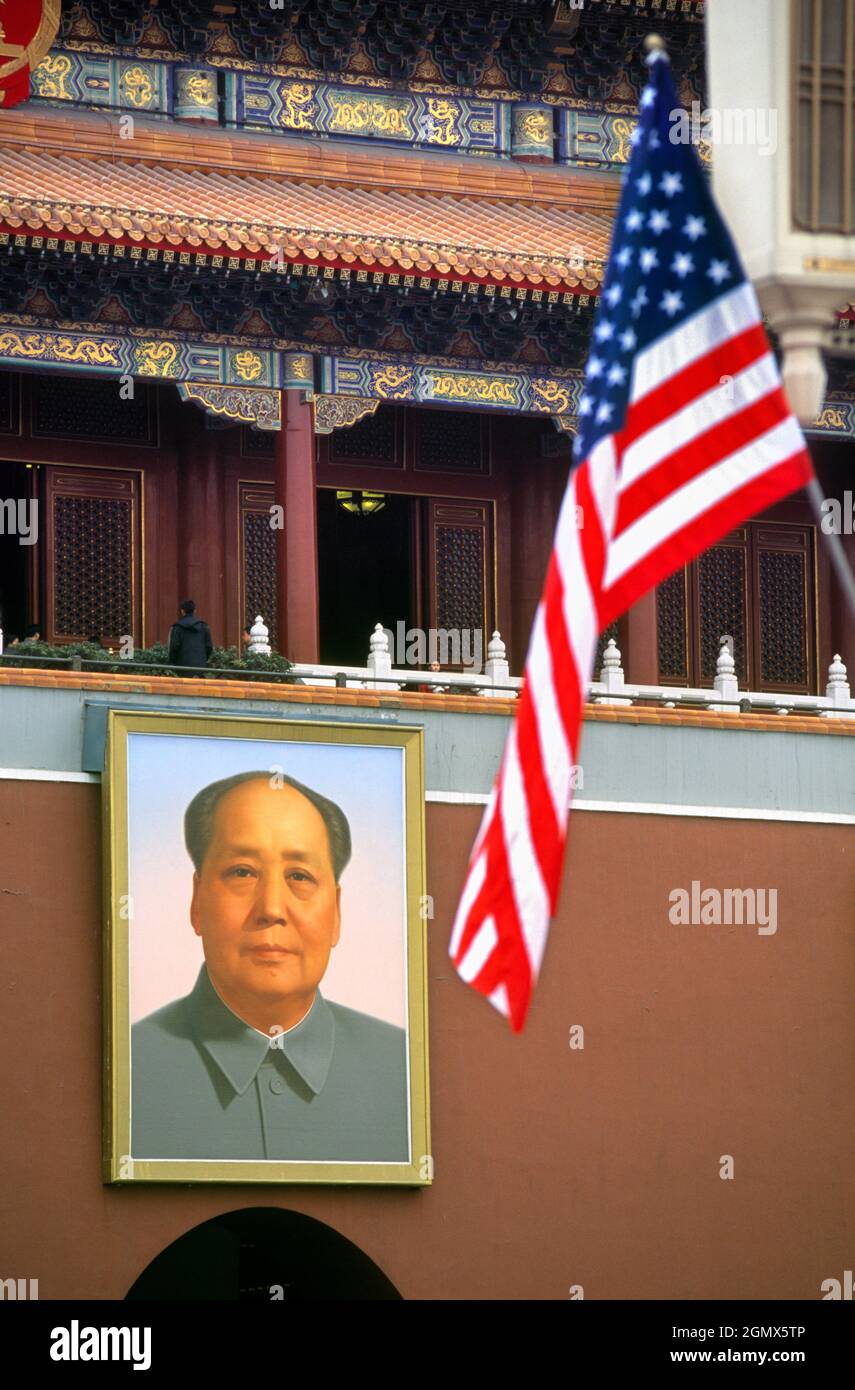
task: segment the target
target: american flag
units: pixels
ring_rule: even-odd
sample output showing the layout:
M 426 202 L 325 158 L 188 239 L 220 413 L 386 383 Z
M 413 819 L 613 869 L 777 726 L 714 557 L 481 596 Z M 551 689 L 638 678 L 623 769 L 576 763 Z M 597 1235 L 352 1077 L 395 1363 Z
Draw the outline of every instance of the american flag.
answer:
M 808 482 L 813 472 L 800 428 L 788 406 L 755 295 L 714 203 L 694 148 L 675 139 L 685 127 L 666 56 L 652 53 L 593 332 L 574 448 L 575 463 L 563 501 L 542 597 L 535 617 L 518 711 L 473 850 L 449 948 L 459 975 L 507 1016 L 515 1032 L 523 1027 L 557 902 L 584 702 L 600 631 L 651 588 L 740 523 Z

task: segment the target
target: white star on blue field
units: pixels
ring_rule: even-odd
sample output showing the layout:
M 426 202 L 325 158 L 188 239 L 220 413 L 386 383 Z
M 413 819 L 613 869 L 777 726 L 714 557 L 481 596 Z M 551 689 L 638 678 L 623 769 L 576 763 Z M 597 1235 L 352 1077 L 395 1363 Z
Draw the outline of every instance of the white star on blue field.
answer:
M 635 356 L 676 325 L 699 312 L 746 279 L 731 239 L 714 205 L 705 175 L 691 143 L 678 143 L 670 137 L 684 130 L 686 122 L 675 119 L 680 108 L 667 59 L 660 55 L 651 63 L 648 84 L 642 91 L 639 122 L 632 136 L 633 150 L 615 222 L 611 253 L 595 320 L 574 448 L 576 460 L 587 457 L 599 439 L 620 429 L 625 418 Z

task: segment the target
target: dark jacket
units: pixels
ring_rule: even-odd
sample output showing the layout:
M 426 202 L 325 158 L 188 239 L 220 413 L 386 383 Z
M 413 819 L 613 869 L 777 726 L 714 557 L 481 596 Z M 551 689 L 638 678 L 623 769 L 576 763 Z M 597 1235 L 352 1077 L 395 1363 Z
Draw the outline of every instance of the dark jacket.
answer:
M 171 629 L 169 636 L 169 664 L 181 667 L 205 667 L 213 649 L 213 643 L 208 625 L 194 614 L 182 617 Z

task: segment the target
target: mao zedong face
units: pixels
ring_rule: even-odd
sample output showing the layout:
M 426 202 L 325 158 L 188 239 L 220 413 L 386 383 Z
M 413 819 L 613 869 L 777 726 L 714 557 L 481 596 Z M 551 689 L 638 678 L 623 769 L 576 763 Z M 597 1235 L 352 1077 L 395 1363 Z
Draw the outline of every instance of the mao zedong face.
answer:
M 145 1159 L 264 1160 L 365 1163 L 406 1162 L 410 1153 L 406 1030 L 323 997 L 320 987 L 340 932 L 340 880 L 353 852 L 349 823 L 340 805 L 295 779 L 257 771 L 236 774 L 204 786 L 185 808 L 185 844 L 194 868 L 190 921 L 206 957 L 192 991 L 133 1024 L 131 1073 L 132 1153 Z
M 316 806 L 294 786 L 272 786 L 268 778 L 256 778 L 233 787 L 216 803 L 204 856 L 194 873 L 190 923 L 202 942 L 208 973 L 217 993 L 233 1012 L 262 1033 L 290 1029 L 308 1013 L 340 932 L 340 887 L 336 880 L 327 825 Z

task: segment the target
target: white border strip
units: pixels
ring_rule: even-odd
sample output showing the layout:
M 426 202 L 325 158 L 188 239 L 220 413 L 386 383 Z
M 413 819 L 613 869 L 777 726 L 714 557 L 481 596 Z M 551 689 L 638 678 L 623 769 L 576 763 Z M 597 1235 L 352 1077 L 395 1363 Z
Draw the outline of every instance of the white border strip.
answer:
M 88 783 L 100 783 L 101 778 L 100 774 L 54 770 L 25 769 L 13 768 L 0 768 L 0 780 Z
M 585 811 L 707 818 L 813 823 L 822 824 L 855 824 L 855 815 L 820 812 L 737 807 L 699 806 L 667 803 L 630 802 L 574 798 L 573 809 Z M 450 791 L 426 791 L 426 802 L 487 805 L 488 794 Z
M 704 818 L 832 824 L 855 824 L 855 814 L 783 810 L 756 808 L 682 805 L 683 804 L 599 800 L 576 798 L 572 804 L 575 809 L 585 811 Z M 100 774 L 54 770 L 0 768 L 0 780 L 10 780 L 101 784 Z M 490 794 L 458 791 L 428 791 L 424 794 L 427 803 L 486 805 Z

